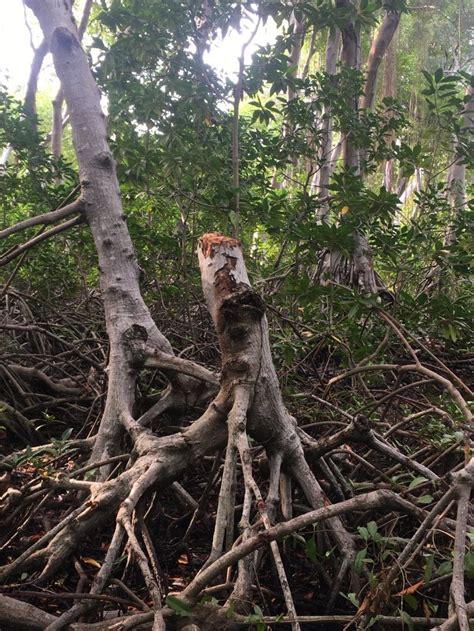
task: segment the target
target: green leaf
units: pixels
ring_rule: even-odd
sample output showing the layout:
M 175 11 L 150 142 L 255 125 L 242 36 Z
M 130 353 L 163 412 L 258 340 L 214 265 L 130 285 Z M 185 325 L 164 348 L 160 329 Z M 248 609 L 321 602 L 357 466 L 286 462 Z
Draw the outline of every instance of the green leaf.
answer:
M 263 617 L 263 612 L 259 605 L 255 604 L 254 605 L 254 610 L 255 614 L 261 617 Z
M 190 617 L 192 614 L 192 608 L 186 603 L 176 597 L 172 595 L 168 595 L 166 598 L 166 603 L 178 616 L 183 617 Z
M 367 542 L 369 538 L 369 532 L 367 528 L 363 527 L 358 527 L 357 531 L 358 529 L 359 534 L 363 540 Z
M 410 608 L 414 611 L 418 608 L 418 602 L 416 598 L 413 594 L 405 594 L 403 597 L 404 602 L 407 603 Z
M 452 572 L 452 562 L 448 560 L 440 564 L 438 568 L 437 567 L 436 575 L 439 576 L 443 576 Z
M 378 530 L 377 523 L 374 521 L 372 521 L 367 524 L 367 528 L 368 532 L 372 539 L 374 539 L 376 537 Z
M 426 563 L 423 580 L 425 584 L 429 582 L 431 579 L 433 573 L 434 563 L 434 555 L 430 555 L 426 557 Z
M 234 227 L 237 227 L 239 224 L 239 217 L 237 213 L 235 211 L 231 210 L 229 213 L 229 217 L 231 222 Z
M 361 573 L 363 568 L 364 562 L 367 556 L 367 548 L 364 548 L 358 552 L 355 558 L 354 565 L 354 569 L 357 573 Z
M 409 492 L 410 491 L 414 489 L 421 484 L 427 481 L 427 478 L 423 477 L 424 476 L 421 476 L 414 478 L 411 482 L 408 487 Z
M 426 494 L 417 499 L 417 504 L 424 505 L 429 504 L 433 502 L 433 496 L 428 494 Z
M 313 535 L 306 543 L 305 547 L 305 551 L 307 558 L 313 562 L 317 561 L 316 560 L 316 543 L 315 538 Z
M 400 616 L 404 622 L 408 625 L 409 631 L 414 631 L 415 627 L 414 626 L 414 622 L 411 616 L 405 611 L 399 609 L 399 612 Z
M 468 579 L 474 579 L 474 552 L 469 552 L 465 555 L 464 564 L 464 570 L 465 574 Z
M 73 428 L 67 428 L 62 434 L 60 440 L 63 441 L 67 441 L 70 437 L 73 431 Z
M 438 68 L 435 72 L 434 75 L 434 79 L 436 83 L 439 83 L 442 79 L 444 74 L 442 68 Z
M 358 598 L 356 593 L 351 593 L 345 594 L 342 592 L 340 592 L 341 597 L 342 596 L 350 602 L 354 607 L 358 609 L 360 605 L 360 602 Z

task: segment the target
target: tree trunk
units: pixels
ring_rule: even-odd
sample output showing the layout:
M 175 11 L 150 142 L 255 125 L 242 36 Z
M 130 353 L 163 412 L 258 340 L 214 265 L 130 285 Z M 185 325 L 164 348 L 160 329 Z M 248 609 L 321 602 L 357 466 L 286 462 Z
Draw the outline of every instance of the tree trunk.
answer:
M 334 163 L 332 159 L 332 112 L 329 106 L 325 108 L 322 125 L 322 142 L 320 150 L 319 161 L 321 165 L 319 172 L 314 175 L 312 190 L 319 189 L 318 195 L 323 201 L 317 212 L 317 218 L 322 221 L 326 221 L 329 211 L 329 204 L 327 200 L 329 193 L 329 183 L 331 175 L 334 169 Z M 326 50 L 325 72 L 330 75 L 334 75 L 336 71 L 338 54 L 340 42 L 340 31 L 336 29 L 331 29 L 328 34 Z
M 400 13 L 388 11 L 384 17 L 376 36 L 372 42 L 367 62 L 367 73 L 363 101 L 361 106 L 365 109 L 372 109 L 374 103 L 377 78 L 379 66 L 383 58 L 391 43 L 400 21 Z
M 45 57 L 48 52 L 48 44 L 45 39 L 36 50 L 34 54 L 26 91 L 24 104 L 26 113 L 31 120 L 34 131 L 37 132 L 37 120 L 36 97 L 39 74 Z
M 454 244 L 457 238 L 455 224 L 454 226 L 455 219 L 458 214 L 466 205 L 466 166 L 463 161 L 457 157 L 457 153 L 460 140 L 457 136 L 454 140 L 454 149 L 455 161 L 450 168 L 448 176 L 448 197 L 453 213 L 453 220 L 448 229 L 445 239 L 445 243 L 449 246 Z M 462 130 L 466 131 L 474 127 L 474 87 L 471 85 L 468 89 L 467 94 L 469 99 L 465 105 Z
M 342 42 L 341 61 L 347 68 L 360 69 L 360 30 L 356 28 L 354 20 L 350 18 L 341 30 L 342 38 Z M 346 135 L 343 141 L 343 149 L 344 163 L 345 167 L 352 168 L 359 172 L 359 151 L 352 141 L 349 135 Z M 346 101 L 356 114 L 359 109 L 359 100 L 357 95 L 346 95 Z M 336 8 L 346 10 L 353 7 L 349 0 L 336 0 Z
M 139 268 L 123 211 L 115 165 L 108 143 L 105 117 L 101 109 L 99 91 L 88 65 L 87 58 L 82 48 L 72 14 L 70 0 L 59 3 L 54 0 L 27 0 L 27 4 L 33 11 L 38 19 L 52 54 L 57 75 L 60 80 L 70 119 L 74 144 L 79 166 L 81 193 L 85 208 L 85 217 L 90 227 L 97 251 L 106 324 L 110 345 L 107 400 L 92 454 L 92 461 L 104 459 L 117 454 L 121 432 L 119 417 L 125 412 L 132 413 L 135 397 L 135 371 L 131 368 L 125 342 L 126 333 L 138 324 L 145 329 L 150 344 L 167 353 L 173 353 L 170 343 L 157 328 L 141 295 L 139 285 Z M 105 477 L 108 468 L 100 470 Z
M 396 98 L 396 74 L 397 70 L 396 65 L 395 41 L 393 38 L 386 52 L 383 82 L 383 97 Z M 394 185 L 393 179 L 394 163 L 394 159 L 388 159 L 383 165 L 384 185 L 387 191 L 392 192 Z M 386 140 L 388 147 L 395 140 L 395 136 L 391 133 Z

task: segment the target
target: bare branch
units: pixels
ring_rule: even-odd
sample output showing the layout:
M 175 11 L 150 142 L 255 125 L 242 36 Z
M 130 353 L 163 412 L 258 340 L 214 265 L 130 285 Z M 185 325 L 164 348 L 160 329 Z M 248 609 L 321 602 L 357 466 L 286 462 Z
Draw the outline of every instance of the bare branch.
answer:
M 54 616 L 28 603 L 0 594 L 0 622 L 17 627 L 19 629 L 30 630 L 42 630 L 57 619 Z
M 23 252 L 30 249 L 39 243 L 48 239 L 49 238 L 83 222 L 83 216 L 78 216 L 59 225 L 45 232 L 43 232 L 9 252 L 0 258 L 0 266 L 6 265 L 8 263 L 13 260 Z
M 46 40 L 43 40 L 39 47 L 35 49 L 30 74 L 28 81 L 24 104 L 27 115 L 31 118 L 32 125 L 36 133 L 37 130 L 37 123 L 36 119 L 37 115 L 36 106 L 36 98 L 38 79 L 44 59 L 48 51 L 48 44 Z
M 56 210 L 32 217 L 19 222 L 1 231 L 0 232 L 0 239 L 6 238 L 10 235 L 37 225 L 49 225 L 57 222 L 75 213 L 82 213 L 84 209 L 84 204 L 81 198 L 69 204 Z
M 218 378 L 210 371 L 204 367 L 192 361 L 183 358 L 172 356 L 157 349 L 148 349 L 147 347 L 146 352 L 150 353 L 144 363 L 144 367 L 149 368 L 158 368 L 164 370 L 169 370 L 179 372 L 216 386 L 219 384 Z

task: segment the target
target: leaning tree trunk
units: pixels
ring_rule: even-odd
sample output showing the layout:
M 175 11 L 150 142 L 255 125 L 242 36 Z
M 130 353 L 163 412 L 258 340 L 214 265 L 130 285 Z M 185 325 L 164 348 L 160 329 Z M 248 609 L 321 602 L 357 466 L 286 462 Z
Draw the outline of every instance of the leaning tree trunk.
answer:
M 374 104 L 376 85 L 379 67 L 391 43 L 400 21 L 400 12 L 387 11 L 375 38 L 373 39 L 369 53 L 367 64 L 366 80 L 362 105 L 363 109 L 372 109 Z
M 391 48 L 393 56 L 393 38 L 398 28 L 400 21 L 400 12 L 387 11 L 377 32 L 372 42 L 367 61 L 367 66 L 365 86 L 362 104 L 363 109 L 373 109 L 374 105 L 378 73 L 382 60 L 386 55 L 388 60 L 388 53 Z M 391 173 L 393 166 L 393 161 L 387 161 L 384 165 L 384 184 L 387 189 L 387 182 L 391 187 Z M 361 155 L 361 165 L 363 169 L 366 157 L 367 156 Z M 393 140 L 391 135 L 386 138 L 386 143 L 389 144 Z M 386 96 L 393 96 L 391 93 Z
M 124 411 L 132 412 L 135 400 L 135 371 L 131 368 L 124 341 L 124 333 L 137 323 L 146 329 L 150 341 L 157 349 L 172 354 L 171 345 L 157 328 L 141 295 L 139 285 L 139 269 L 122 206 L 115 165 L 107 140 L 106 120 L 100 106 L 100 93 L 90 70 L 86 56 L 82 48 L 72 14 L 72 2 L 51 0 L 27 0 L 27 4 L 36 15 L 53 56 L 54 64 L 69 112 L 74 145 L 79 166 L 81 189 L 85 218 L 90 228 L 97 252 L 106 323 L 110 344 L 107 399 L 91 458 L 94 462 L 115 455 L 118 448 L 121 431 L 118 419 Z M 108 474 L 105 467 L 103 475 Z

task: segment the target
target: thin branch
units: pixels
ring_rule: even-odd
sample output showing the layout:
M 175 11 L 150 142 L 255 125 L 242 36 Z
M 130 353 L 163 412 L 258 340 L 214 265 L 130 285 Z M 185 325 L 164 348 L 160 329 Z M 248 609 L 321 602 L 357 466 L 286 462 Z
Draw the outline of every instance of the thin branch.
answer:
M 73 227 L 83 222 L 83 216 L 78 216 L 59 225 L 49 230 L 38 235 L 14 249 L 0 258 L 0 266 L 3 266 L 13 260 L 23 252 L 30 249 L 39 243 Z
M 84 209 L 84 205 L 83 200 L 79 199 L 59 209 L 26 219 L 0 231 L 0 239 L 6 238 L 10 235 L 37 225 L 49 225 L 57 222 L 75 213 L 82 213 Z
M 456 387 L 448 379 L 429 369 L 422 365 L 412 364 L 401 365 L 397 364 L 374 364 L 376 365 L 361 366 L 351 369 L 329 380 L 327 387 L 331 387 L 336 383 L 351 376 L 367 371 L 385 371 L 390 370 L 401 374 L 407 372 L 418 372 L 427 376 L 436 381 L 448 391 L 461 409 L 465 418 L 468 423 L 472 423 L 472 415 L 466 402 Z
M 144 367 L 149 368 L 158 368 L 164 370 L 169 370 L 179 372 L 216 386 L 219 384 L 218 378 L 210 371 L 204 367 L 192 361 L 183 358 L 175 357 L 157 349 L 146 349 L 146 352 L 149 353 L 144 363 Z
M 461 471 L 455 474 L 454 473 L 458 492 L 458 503 L 455 538 L 453 554 L 453 576 L 451 586 L 451 596 L 458 621 L 460 631 L 469 631 L 470 627 L 468 617 L 465 598 L 465 583 L 464 578 L 465 564 L 464 566 L 467 526 L 471 489 L 474 484 L 474 458 L 472 458 L 469 464 Z

